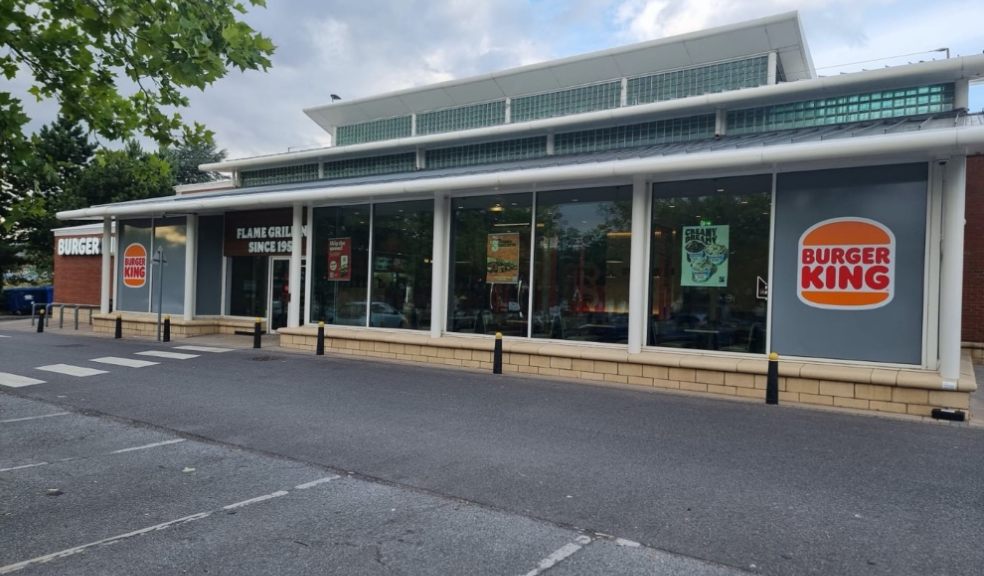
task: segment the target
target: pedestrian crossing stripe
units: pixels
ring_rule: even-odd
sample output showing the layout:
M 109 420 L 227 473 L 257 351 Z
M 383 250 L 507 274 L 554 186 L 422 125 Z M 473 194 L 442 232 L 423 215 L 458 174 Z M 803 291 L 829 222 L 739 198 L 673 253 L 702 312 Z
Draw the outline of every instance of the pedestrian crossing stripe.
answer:
M 9 373 L 0 372 L 0 385 L 15 388 L 45 383 L 45 381 Z
M 220 353 L 232 351 L 234 349 L 226 348 L 204 346 L 186 345 L 181 346 L 176 346 L 175 349 L 183 350 L 204 352 L 215 353 Z
M 150 361 L 128 358 L 118 357 L 102 357 L 93 359 L 91 361 L 100 363 L 127 367 L 138 368 L 160 364 L 159 363 Z
M 36 369 L 51 372 L 64 374 L 77 377 L 84 377 L 107 373 L 106 371 L 85 367 L 66 364 L 52 364 L 54 365 L 49 365 L 37 367 Z
M 149 350 L 151 351 L 136 352 L 137 355 L 151 356 L 155 357 L 175 359 L 188 359 L 198 357 L 198 355 L 157 350 Z

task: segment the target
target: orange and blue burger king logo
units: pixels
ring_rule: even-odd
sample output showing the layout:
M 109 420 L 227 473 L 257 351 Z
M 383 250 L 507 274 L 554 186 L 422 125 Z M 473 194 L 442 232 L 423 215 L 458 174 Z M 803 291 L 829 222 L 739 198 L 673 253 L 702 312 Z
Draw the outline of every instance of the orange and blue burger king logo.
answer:
M 813 225 L 801 235 L 798 247 L 798 296 L 800 301 L 811 307 L 834 310 L 868 310 L 883 307 L 894 299 L 895 279 L 896 242 L 893 232 L 881 223 L 865 218 L 847 217 L 826 220 Z
M 123 255 L 123 282 L 126 287 L 133 288 L 139 288 L 144 286 L 146 282 L 147 272 L 147 250 L 141 243 L 132 243 L 125 248 Z

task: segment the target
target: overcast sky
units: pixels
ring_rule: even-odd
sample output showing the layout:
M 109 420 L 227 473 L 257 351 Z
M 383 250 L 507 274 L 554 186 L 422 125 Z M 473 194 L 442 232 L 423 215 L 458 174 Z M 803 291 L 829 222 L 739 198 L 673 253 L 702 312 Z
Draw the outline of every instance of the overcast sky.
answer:
M 329 144 L 328 135 L 302 113 L 302 108 L 328 103 L 330 93 L 351 99 L 703 29 L 798 9 L 819 75 L 945 57 L 933 49 L 949 47 L 952 55 L 980 54 L 984 49 L 984 2 L 978 0 L 542 0 L 269 0 L 267 9 L 254 8 L 246 18 L 251 25 L 273 40 L 277 47 L 270 72 L 232 73 L 203 92 L 190 93 L 191 108 L 182 112 L 185 118 L 202 122 L 215 132 L 218 145 L 235 158 Z M 29 106 L 33 129 L 54 118 L 58 106 L 50 103 Z M 972 88 L 971 110 L 984 110 L 984 85 Z M 906 56 L 851 66 L 840 65 L 901 55 Z

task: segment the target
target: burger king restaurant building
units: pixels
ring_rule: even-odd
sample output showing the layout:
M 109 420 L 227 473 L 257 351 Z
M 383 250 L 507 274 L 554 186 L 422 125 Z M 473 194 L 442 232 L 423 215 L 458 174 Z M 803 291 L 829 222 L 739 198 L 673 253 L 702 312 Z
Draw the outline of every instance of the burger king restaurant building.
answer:
M 982 115 L 967 113 L 968 83 L 984 74 L 984 56 L 961 57 L 824 78 L 816 75 L 798 17 L 790 14 L 439 84 L 306 109 L 305 113 L 333 136 L 332 147 L 227 161 L 201 167 L 233 176 L 218 189 L 182 188 L 172 197 L 104 205 L 58 214 L 63 220 L 102 219 L 105 245 L 116 235 L 121 257 L 115 266 L 102 256 L 102 314 L 96 316 L 96 329 L 110 331 L 118 312 L 127 332 L 152 332 L 159 299 L 176 336 L 242 330 L 258 316 L 284 347 L 314 350 L 318 322 L 325 322 L 328 352 L 488 370 L 495 332 L 504 334 L 504 371 L 592 382 L 763 399 L 768 351 L 780 353 L 780 401 L 928 416 L 933 408 L 966 409 L 976 384 L 960 350 L 964 211 L 967 156 L 984 152 Z M 117 284 L 117 312 L 109 313 L 110 285 Z

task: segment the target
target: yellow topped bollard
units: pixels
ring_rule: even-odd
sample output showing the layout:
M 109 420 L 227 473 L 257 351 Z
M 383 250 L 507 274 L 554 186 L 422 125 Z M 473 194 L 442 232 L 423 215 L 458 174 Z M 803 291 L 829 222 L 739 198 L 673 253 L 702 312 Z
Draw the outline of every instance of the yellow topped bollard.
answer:
M 162 342 L 170 342 L 171 334 L 171 316 L 167 314 L 164 318 L 163 327 L 163 335 Z
M 768 369 L 766 395 L 766 404 L 778 405 L 778 365 L 779 355 L 775 352 L 771 352 L 768 357 Z
M 324 355 L 324 337 L 325 325 L 324 321 L 319 321 L 318 325 L 317 336 L 316 351 L 316 355 Z
M 256 317 L 254 325 L 253 344 L 253 348 L 257 349 L 261 348 L 261 330 L 262 318 Z
M 503 336 L 501 332 L 496 332 L 495 337 L 495 344 L 493 358 L 493 374 L 502 374 Z

